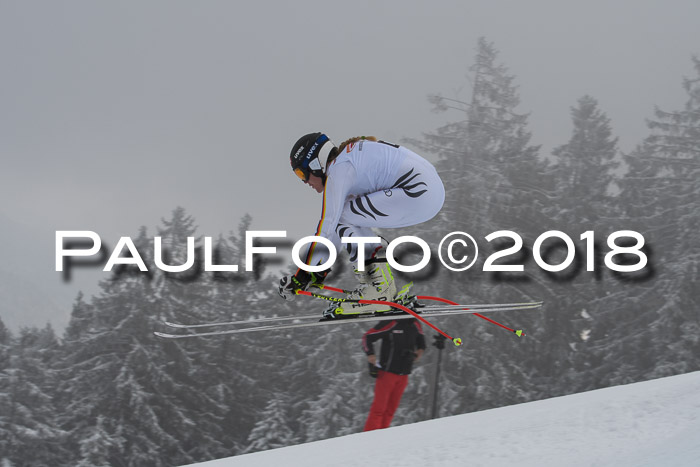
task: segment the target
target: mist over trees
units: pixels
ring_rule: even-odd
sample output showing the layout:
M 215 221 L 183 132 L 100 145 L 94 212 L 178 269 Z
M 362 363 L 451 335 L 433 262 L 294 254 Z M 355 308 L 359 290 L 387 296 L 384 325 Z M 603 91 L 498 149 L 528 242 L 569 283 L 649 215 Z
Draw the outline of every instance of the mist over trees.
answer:
M 464 340 L 465 346 L 443 350 L 438 416 L 446 416 L 692 371 L 700 370 L 700 319 L 699 315 L 700 243 L 700 60 L 693 58 L 695 75 L 682 81 L 688 100 L 681 110 L 656 109 L 648 122 L 649 136 L 626 155 L 619 151 L 613 123 L 594 96 L 581 96 L 571 107 L 572 130 L 549 155 L 532 143 L 527 114 L 519 110 L 517 79 L 499 59 L 495 44 L 481 38 L 470 73 L 471 92 L 468 100 L 437 95 L 429 97 L 436 110 L 454 117 L 452 122 L 405 143 L 417 152 L 434 157 L 447 191 L 446 205 L 435 220 L 412 228 L 382 232 L 390 239 L 402 234 L 418 235 L 434 246 L 450 231 L 470 232 L 484 249 L 469 271 L 452 272 L 440 267 L 432 274 L 398 274 L 402 281 L 415 281 L 414 291 L 474 303 L 545 300 L 543 310 L 499 314 L 497 320 L 527 331 L 522 339 L 472 315 L 443 319 L 438 324 Z M 143 227 L 134 240 L 151 273 L 125 266 L 110 280 L 103 281 L 97 297 L 77 296 L 65 335 L 57 337 L 50 326 L 10 332 L 0 320 L 0 461 L 5 465 L 165 466 L 182 464 L 360 432 L 371 403 L 372 383 L 360 345 L 361 335 L 371 324 L 171 341 L 153 336 L 165 320 L 188 323 L 320 313 L 324 304 L 300 298 L 290 304 L 277 297 L 277 276 L 240 273 L 198 273 L 166 273 L 154 268 L 152 235 Z M 431 346 L 413 374 L 393 424 L 411 423 L 429 418 L 437 350 Z M 604 265 L 608 235 L 619 230 L 633 230 L 643 234 L 648 265 L 636 273 L 615 273 Z M 575 262 L 562 272 L 546 272 L 533 261 L 535 239 L 550 229 L 565 232 L 576 244 Z M 178 206 L 158 227 L 169 265 L 184 263 L 187 236 L 198 237 L 195 218 Z M 487 243 L 483 237 L 500 229 L 518 232 L 524 247 L 496 264 L 523 264 L 524 272 L 482 272 L 485 259 L 491 254 L 514 245 L 507 237 Z M 252 220 L 246 215 L 235 230 L 219 237 L 215 244 L 220 264 L 244 264 L 244 234 Z M 546 261 L 555 265 L 565 260 L 565 243 L 551 238 L 541 245 Z M 348 269 L 333 277 L 333 284 L 354 284 Z M 639 254 L 617 254 L 615 263 L 635 264 Z M 620 247 L 634 247 L 634 240 L 617 240 Z M 595 271 L 587 271 L 589 247 Z M 595 232 L 590 242 L 580 238 L 587 231 Z

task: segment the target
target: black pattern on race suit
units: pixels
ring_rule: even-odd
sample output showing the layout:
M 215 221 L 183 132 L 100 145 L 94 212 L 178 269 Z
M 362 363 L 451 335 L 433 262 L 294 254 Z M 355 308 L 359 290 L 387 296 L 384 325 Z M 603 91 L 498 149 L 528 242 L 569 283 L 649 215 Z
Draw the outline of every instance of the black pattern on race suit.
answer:
M 418 183 L 411 184 L 415 179 L 421 175 L 420 173 L 413 174 L 414 170 L 413 168 L 407 172 L 398 179 L 392 187 L 392 189 L 403 189 L 406 194 L 411 197 L 414 198 L 420 197 L 428 191 L 427 188 L 419 191 L 411 191 L 418 187 L 423 186 L 427 187 L 426 183 L 422 181 L 416 182 Z

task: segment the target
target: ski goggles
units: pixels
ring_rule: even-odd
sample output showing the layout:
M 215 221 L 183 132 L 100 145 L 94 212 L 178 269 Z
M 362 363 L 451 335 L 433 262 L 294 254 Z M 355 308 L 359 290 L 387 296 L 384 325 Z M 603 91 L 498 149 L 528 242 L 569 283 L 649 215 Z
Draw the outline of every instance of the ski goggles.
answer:
M 300 168 L 296 168 L 295 170 L 294 168 L 294 172 L 302 181 L 306 182 L 307 180 L 307 174 Z

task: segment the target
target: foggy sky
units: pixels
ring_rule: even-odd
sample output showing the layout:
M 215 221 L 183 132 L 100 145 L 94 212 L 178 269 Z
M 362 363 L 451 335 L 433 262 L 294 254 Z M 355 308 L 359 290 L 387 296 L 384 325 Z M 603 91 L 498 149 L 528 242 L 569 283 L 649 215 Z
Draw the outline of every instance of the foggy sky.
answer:
M 355 135 L 374 135 L 397 142 L 429 132 L 461 115 L 432 113 L 427 94 L 469 99 L 469 70 L 479 35 L 493 42 L 520 89 L 520 111 L 528 114 L 534 144 L 543 144 L 543 155 L 570 138 L 569 108 L 584 94 L 593 95 L 607 114 L 623 151 L 629 151 L 647 135 L 645 119 L 651 117 L 655 105 L 671 111 L 686 102 L 681 79 L 692 72 L 691 55 L 700 53 L 700 1 L 443 1 L 423 2 L 387 1 L 201 2 L 12 2 L 0 0 L 0 156 L 0 219 L 4 274 L 14 274 L 38 292 L 52 295 L 67 316 L 76 289 L 94 287 L 94 276 L 80 271 L 69 285 L 53 269 L 53 246 L 55 230 L 95 230 L 113 246 L 120 235 L 136 236 L 140 225 L 147 225 L 152 236 L 158 220 L 180 205 L 196 218 L 200 234 L 213 236 L 235 229 L 242 214 L 251 213 L 256 229 L 288 230 L 291 237 L 311 234 L 318 219 L 321 197 L 298 182 L 288 167 L 289 148 L 301 134 L 323 130 L 336 142 Z M 51 316 L 28 319 L 25 324 L 40 324 Z M 2 289 L 5 295 L 30 292 Z

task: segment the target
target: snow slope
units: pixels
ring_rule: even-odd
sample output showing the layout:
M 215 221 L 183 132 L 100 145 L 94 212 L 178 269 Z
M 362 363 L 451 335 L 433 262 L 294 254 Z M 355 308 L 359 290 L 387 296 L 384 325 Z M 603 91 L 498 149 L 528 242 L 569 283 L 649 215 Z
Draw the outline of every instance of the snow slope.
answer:
M 584 466 L 700 466 L 700 371 L 683 375 L 506 407 L 321 441 L 196 464 L 201 467 L 270 466 L 412 466 Z

